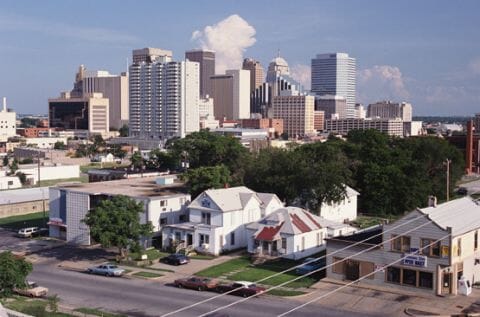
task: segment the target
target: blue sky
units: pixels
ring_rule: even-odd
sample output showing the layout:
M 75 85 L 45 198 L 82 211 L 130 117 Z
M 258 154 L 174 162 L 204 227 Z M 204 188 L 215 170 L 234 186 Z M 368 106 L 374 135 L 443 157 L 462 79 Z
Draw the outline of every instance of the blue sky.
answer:
M 104 69 L 114 73 L 124 71 L 132 49 L 149 46 L 173 50 L 175 59 L 182 59 L 185 50 L 201 46 L 201 40 L 192 40 L 192 32 L 199 31 L 206 38 L 205 26 L 215 27 L 224 20 L 232 22 L 220 34 L 234 35 L 230 42 L 244 50 L 243 57 L 255 57 L 266 67 L 279 48 L 297 78 L 308 83 L 310 59 L 318 53 L 340 51 L 357 58 L 357 94 L 359 101 L 365 104 L 383 99 L 412 101 L 415 115 L 471 115 L 480 110 L 480 1 L 473 1 L 310 1 L 305 0 L 293 1 L 200 1 L 88 1 L 34 1 L 2 0 L 0 6 L 0 96 L 7 96 L 10 105 L 19 113 L 47 113 L 47 99 L 71 88 L 77 66 L 83 64 L 89 69 Z M 251 32 L 242 38 L 238 33 L 244 30 Z M 241 18 L 234 21 L 226 19 L 233 15 Z

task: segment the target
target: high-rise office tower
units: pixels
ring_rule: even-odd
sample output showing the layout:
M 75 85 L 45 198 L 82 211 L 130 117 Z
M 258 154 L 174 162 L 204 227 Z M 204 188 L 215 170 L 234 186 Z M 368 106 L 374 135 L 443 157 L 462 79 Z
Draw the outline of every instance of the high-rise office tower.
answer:
M 199 63 L 187 61 L 178 62 L 172 61 L 167 54 L 156 58 L 136 59 L 140 62 L 134 62 L 129 69 L 130 107 L 129 131 L 131 136 L 142 138 L 166 140 L 175 137 L 183 137 L 187 134 L 199 130 Z M 157 48 L 156 50 L 166 52 Z
M 146 63 L 161 62 L 168 62 L 172 60 L 172 51 L 155 48 L 143 48 L 141 49 L 137 49 L 133 50 L 133 64 L 144 62 Z
M 248 70 L 227 70 L 225 75 L 220 75 L 212 76 L 213 95 L 214 105 L 214 110 L 215 118 L 219 120 L 223 119 L 234 120 L 245 119 L 250 118 L 250 75 Z
M 347 105 L 346 113 L 346 117 L 351 118 L 355 117 L 355 109 L 356 65 L 355 58 L 349 57 L 349 55 L 345 53 L 330 53 L 326 54 L 319 54 L 311 60 L 311 91 L 317 95 L 337 95 L 345 97 Z
M 315 110 L 320 111 L 324 111 L 325 119 L 332 119 L 332 115 L 337 118 L 342 119 L 346 118 L 346 111 L 347 109 L 346 98 L 342 96 L 328 95 L 323 95 L 321 96 L 316 96 L 315 101 Z
M 212 95 L 212 88 L 211 77 L 215 75 L 215 52 L 210 50 L 191 50 L 186 52 L 185 53 L 185 59 L 195 62 L 199 63 L 200 71 L 200 95 L 202 98 L 208 95 Z
M 242 69 L 251 71 L 250 72 L 250 88 L 252 91 L 259 87 L 264 81 L 264 71 L 259 61 L 257 61 L 251 58 L 247 58 L 243 60 Z
M 404 102 L 398 103 L 390 101 L 381 101 L 376 103 L 368 105 L 367 112 L 367 117 L 372 118 L 392 118 L 390 119 L 399 118 L 406 122 L 412 122 L 412 104 Z

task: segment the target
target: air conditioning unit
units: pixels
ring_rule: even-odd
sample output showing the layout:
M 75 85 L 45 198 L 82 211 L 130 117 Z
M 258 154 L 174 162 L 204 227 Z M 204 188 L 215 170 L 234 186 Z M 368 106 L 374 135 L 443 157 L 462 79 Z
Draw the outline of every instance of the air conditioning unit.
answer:
M 202 245 L 201 243 L 201 248 L 205 250 L 209 248 L 209 244 L 205 243 L 203 243 Z

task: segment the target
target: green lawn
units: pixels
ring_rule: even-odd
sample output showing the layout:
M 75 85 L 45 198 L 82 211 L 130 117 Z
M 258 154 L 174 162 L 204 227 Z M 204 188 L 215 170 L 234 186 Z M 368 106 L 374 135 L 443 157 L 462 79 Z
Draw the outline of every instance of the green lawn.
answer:
M 118 164 L 114 162 L 110 163 L 103 163 L 96 162 L 86 165 L 80 166 L 80 170 L 82 173 L 86 173 L 91 169 L 99 169 L 104 168 L 102 169 L 117 168 L 122 168 L 130 166 L 128 165 L 122 164 Z
M 76 178 L 56 179 L 52 180 L 41 180 L 39 186 L 43 187 L 47 187 L 54 186 L 60 183 L 71 182 L 75 182 L 88 183 L 88 177 L 89 176 L 86 175 Z
M 163 276 L 162 274 L 153 273 L 153 272 L 140 271 L 140 272 L 133 273 L 132 275 L 145 278 L 155 278 Z
M 23 215 L 13 216 L 4 218 L 0 218 L 0 227 L 16 230 L 27 227 L 45 227 L 45 224 L 48 220 L 48 211 L 45 211 L 46 218 L 44 221 L 43 215 L 43 211 L 41 212 L 34 213 Z
M 236 258 L 223 263 L 203 270 L 196 273 L 196 275 L 215 278 L 238 269 L 243 269 L 249 265 L 250 265 L 250 260 L 246 257 L 239 257 L 241 258 Z
M 14 300 L 3 304 L 5 307 L 19 312 L 37 317 L 72 317 L 73 315 L 62 313 L 56 312 L 58 313 L 47 312 L 46 309 L 48 305 L 48 301 L 38 300 L 33 300 L 25 298 L 19 297 Z
M 153 249 L 148 249 L 143 252 L 138 253 L 130 253 L 129 256 L 134 260 L 141 260 L 141 256 L 142 254 L 146 254 L 148 258 L 148 260 L 156 260 L 160 258 L 162 258 L 170 254 L 164 252 L 160 252 L 159 250 L 152 248 Z
M 74 310 L 74 311 L 86 314 L 98 316 L 107 317 L 127 317 L 127 315 L 110 313 L 98 309 L 92 308 L 88 308 L 83 307 L 75 309 Z
M 367 216 L 359 216 L 358 218 L 353 221 L 353 225 L 358 227 L 362 229 L 370 227 L 376 225 L 381 224 L 385 221 L 389 221 L 390 222 L 394 221 L 398 218 L 397 217 L 391 216 L 387 217 Z
M 216 257 L 212 255 L 208 255 L 198 254 L 196 255 L 191 255 L 187 256 L 191 259 L 204 260 L 211 260 L 216 258 Z
M 226 276 L 230 280 L 237 281 L 241 280 L 255 282 L 277 273 L 298 265 L 300 262 L 282 259 L 271 261 L 256 266 L 252 266 L 248 257 L 240 257 L 195 273 L 197 275 L 215 278 L 222 276 Z M 294 279 L 298 277 L 293 270 L 265 280 L 259 283 L 261 284 L 275 286 Z M 305 277 L 284 286 L 294 288 L 299 288 L 308 287 L 315 283 L 319 280 L 319 276 Z

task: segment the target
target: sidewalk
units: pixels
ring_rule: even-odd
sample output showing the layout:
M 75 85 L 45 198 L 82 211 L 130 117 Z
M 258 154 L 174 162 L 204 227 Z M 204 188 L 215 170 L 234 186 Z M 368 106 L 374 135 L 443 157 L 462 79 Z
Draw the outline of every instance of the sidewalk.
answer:
M 480 296 L 480 290 L 474 289 L 470 296 L 464 296 L 460 295 L 454 296 L 442 297 L 431 294 L 414 292 L 395 288 L 359 284 L 355 286 L 349 286 L 339 290 L 315 302 L 324 306 L 339 308 L 354 312 L 361 312 L 374 314 L 380 312 L 386 316 L 407 316 L 404 310 L 408 309 L 413 312 L 417 311 L 422 313 L 422 315 L 433 314 L 440 316 L 449 316 L 454 314 L 458 314 L 472 305 Z M 301 302 L 306 302 L 319 297 L 331 291 L 338 289 L 345 284 L 335 280 L 325 279 L 312 286 L 313 291 L 309 294 L 292 299 Z

